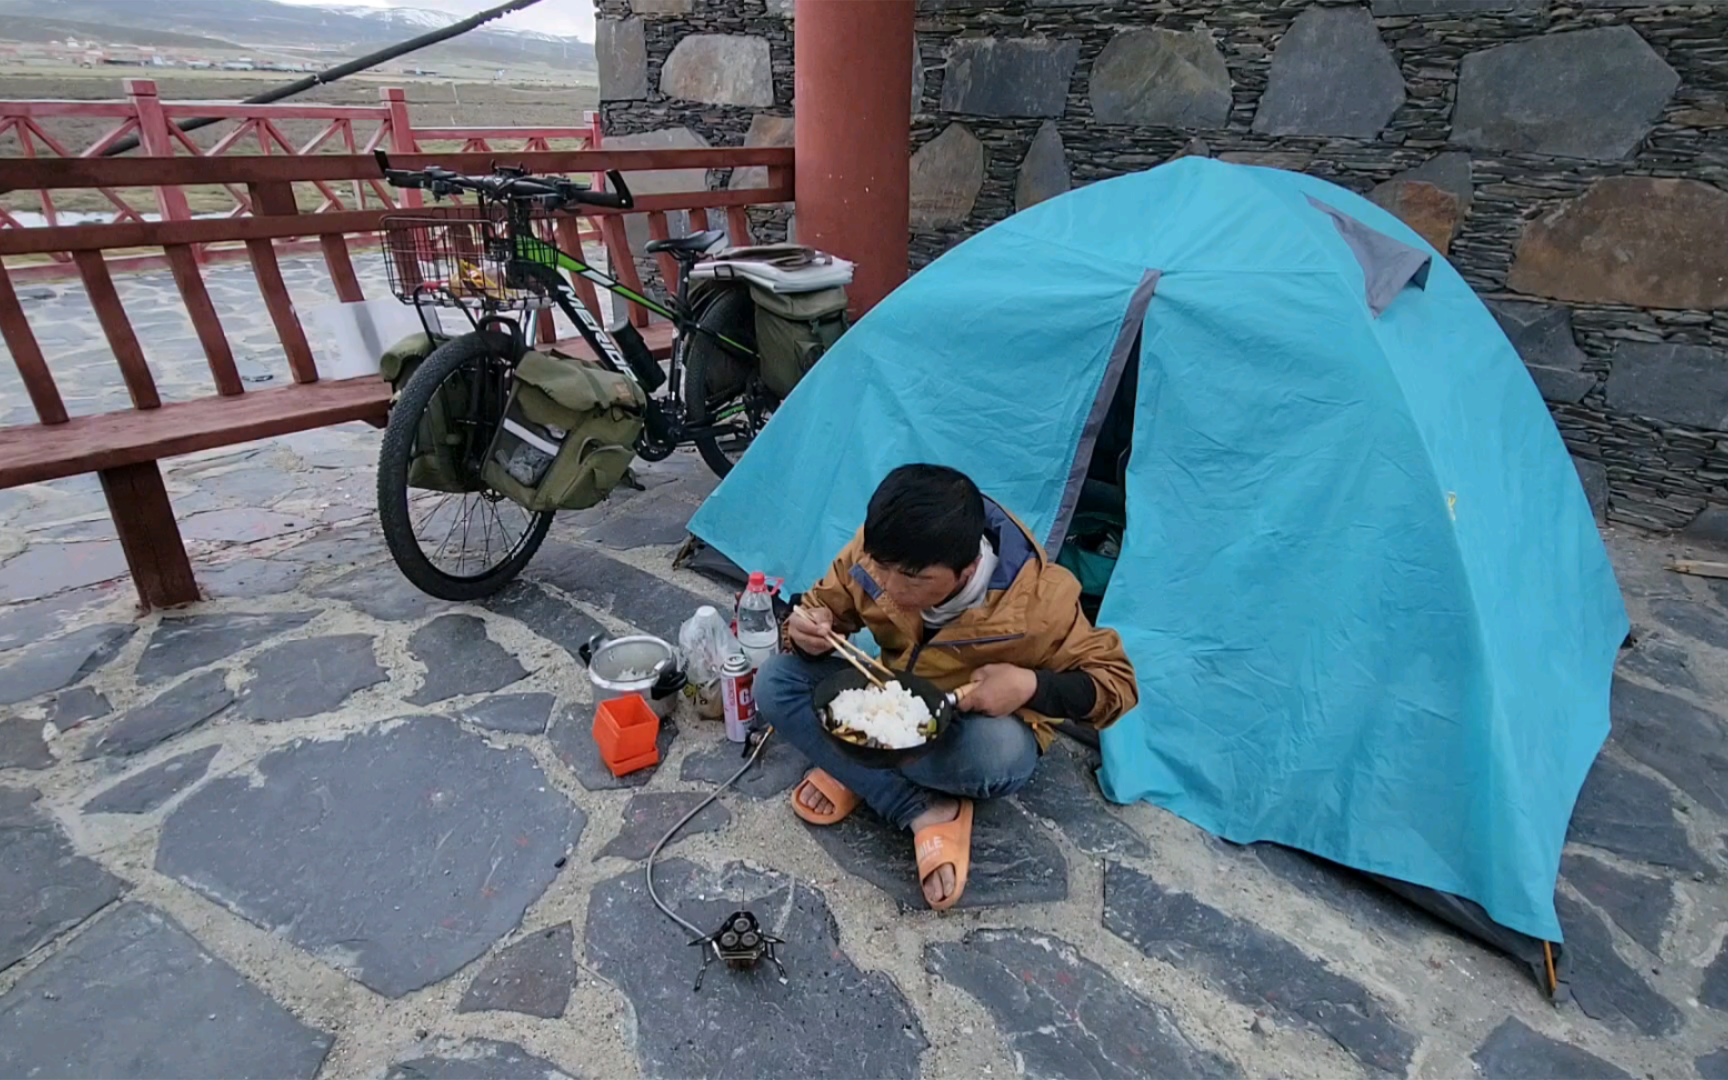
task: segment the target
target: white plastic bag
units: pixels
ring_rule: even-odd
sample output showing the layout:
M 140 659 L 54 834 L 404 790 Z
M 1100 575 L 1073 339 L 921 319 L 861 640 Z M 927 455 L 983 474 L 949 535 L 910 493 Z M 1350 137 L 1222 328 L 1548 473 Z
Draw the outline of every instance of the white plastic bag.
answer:
M 687 676 L 691 682 L 706 684 L 718 681 L 727 656 L 742 650 L 724 618 L 713 606 L 703 606 L 681 626 L 679 634 L 679 646 L 687 661 Z

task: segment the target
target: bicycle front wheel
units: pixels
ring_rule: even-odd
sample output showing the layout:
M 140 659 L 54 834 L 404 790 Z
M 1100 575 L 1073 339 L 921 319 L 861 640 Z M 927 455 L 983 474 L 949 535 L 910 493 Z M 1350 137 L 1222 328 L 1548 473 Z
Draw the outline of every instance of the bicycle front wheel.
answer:
M 472 601 L 496 594 L 520 572 L 542 543 L 553 518 L 552 511 L 532 512 L 487 489 L 480 476 L 483 460 L 507 404 L 512 373 L 507 340 L 500 334 L 475 332 L 451 339 L 431 353 L 402 389 L 391 410 L 382 445 L 378 473 L 378 508 L 385 543 L 402 574 L 423 593 L 448 601 Z

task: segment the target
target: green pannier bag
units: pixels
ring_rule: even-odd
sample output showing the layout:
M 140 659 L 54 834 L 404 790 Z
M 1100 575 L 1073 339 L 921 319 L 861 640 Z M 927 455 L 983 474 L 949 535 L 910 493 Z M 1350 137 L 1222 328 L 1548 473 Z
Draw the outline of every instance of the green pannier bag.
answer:
M 518 366 L 509 405 L 482 472 L 487 486 L 532 511 L 587 509 L 603 500 L 625 478 L 634 455 L 634 445 L 643 425 L 646 398 L 634 380 L 578 360 L 529 351 Z
M 464 483 L 458 457 L 461 440 L 449 411 L 451 405 L 469 401 L 464 373 L 458 371 L 445 386 L 445 391 L 436 396 L 420 418 L 408 471 L 407 483 L 409 488 L 454 493 L 482 490 L 478 483 Z M 393 402 L 427 357 L 448 339 L 421 332 L 404 337 L 380 357 L 380 375 L 393 386 Z
M 763 382 L 772 393 L 781 399 L 787 396 L 802 377 L 839 338 L 847 327 L 847 294 L 843 286 L 802 293 L 776 293 L 751 283 L 750 289 L 755 306 L 756 346 L 762 361 Z

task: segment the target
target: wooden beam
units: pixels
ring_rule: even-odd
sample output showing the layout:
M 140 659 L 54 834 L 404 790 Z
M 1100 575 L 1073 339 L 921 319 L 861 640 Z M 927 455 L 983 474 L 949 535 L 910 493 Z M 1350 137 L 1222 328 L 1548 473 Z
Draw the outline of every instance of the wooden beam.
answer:
M 377 424 L 387 419 L 392 387 L 377 377 L 253 389 L 233 398 L 210 397 L 188 402 L 172 402 L 150 411 L 129 410 L 77 418 L 51 425 L 31 424 L 0 427 L 0 489 L 110 469 L 357 420 Z M 654 356 L 663 359 L 670 354 L 674 327 L 661 322 L 642 332 Z M 579 338 L 556 343 L 560 352 L 591 361 L 597 359 Z
M 40 421 L 44 424 L 58 424 L 66 421 L 67 413 L 43 354 L 18 297 L 6 267 L 0 262 L 0 336 L 4 339 Z
M 143 608 L 149 610 L 196 602 L 200 596 L 159 468 L 153 460 L 100 471 L 99 478 Z
M 217 392 L 223 396 L 235 396 L 244 392 L 229 343 L 201 275 L 193 249 L 183 245 L 174 245 L 163 249 L 170 269 L 206 356 Z
M 357 420 L 377 419 L 387 416 L 391 387 L 379 378 L 366 378 L 336 382 L 288 385 L 251 391 L 235 398 L 210 397 L 188 402 L 172 402 L 150 411 L 129 410 L 76 418 L 54 425 L 24 425 L 0 428 L 0 489 L 89 473 Z
M 306 156 L 264 155 L 208 158 L 75 158 L 7 159 L 4 184 L 9 189 L 172 186 L 198 184 L 246 184 L 274 181 L 323 181 L 379 178 L 378 166 L 371 155 L 319 154 Z M 597 150 L 503 153 L 392 153 L 391 163 L 394 168 L 419 169 L 433 164 L 464 174 L 486 174 L 496 162 L 517 165 L 539 174 L 586 174 L 614 170 L 626 172 L 733 168 L 747 166 L 793 168 L 796 151 L 787 147 L 724 147 L 691 149 Z
M 91 304 L 113 352 L 135 408 L 154 409 L 162 404 L 142 348 L 131 325 L 105 262 L 98 252 L 80 251 L 73 255 Z
M 0 256 L 164 246 L 171 244 L 215 244 L 238 241 L 377 232 L 384 217 L 413 215 L 413 209 L 397 210 L 337 211 L 324 213 L 165 222 L 135 222 L 0 230 Z M 732 208 L 791 201 L 794 192 L 766 188 L 735 191 L 709 191 L 640 196 L 630 213 L 683 210 L 700 207 Z M 626 212 L 601 208 L 587 208 L 583 215 L 607 219 Z

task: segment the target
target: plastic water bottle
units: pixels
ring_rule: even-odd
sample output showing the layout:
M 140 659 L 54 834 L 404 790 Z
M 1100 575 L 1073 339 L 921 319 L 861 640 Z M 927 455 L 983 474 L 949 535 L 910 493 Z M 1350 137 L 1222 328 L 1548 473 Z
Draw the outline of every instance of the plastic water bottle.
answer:
M 758 668 L 769 658 L 779 652 L 779 633 L 770 591 L 763 573 L 757 572 L 750 575 L 747 588 L 738 601 L 736 637 L 753 667 Z

